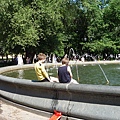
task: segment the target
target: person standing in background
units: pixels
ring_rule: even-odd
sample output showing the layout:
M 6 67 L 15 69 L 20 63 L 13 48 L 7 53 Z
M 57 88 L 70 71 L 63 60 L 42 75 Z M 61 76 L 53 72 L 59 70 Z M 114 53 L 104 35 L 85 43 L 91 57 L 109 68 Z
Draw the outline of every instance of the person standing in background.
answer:
M 18 64 L 18 59 L 16 54 L 13 60 L 13 64 L 16 65 Z
M 27 57 L 26 60 L 26 64 L 30 64 L 31 62 L 29 57 Z
M 23 59 L 21 54 L 18 54 L 18 65 L 23 65 Z

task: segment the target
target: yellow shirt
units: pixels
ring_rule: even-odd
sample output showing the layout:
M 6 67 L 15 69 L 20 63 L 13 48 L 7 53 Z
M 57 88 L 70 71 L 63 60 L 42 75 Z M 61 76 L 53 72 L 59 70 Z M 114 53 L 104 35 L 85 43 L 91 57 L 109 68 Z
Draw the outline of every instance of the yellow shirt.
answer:
M 35 69 L 38 80 L 42 81 L 43 79 L 47 78 L 48 79 L 49 78 L 48 74 L 45 69 L 44 65 L 39 61 L 37 62 L 36 62 L 34 67 Z

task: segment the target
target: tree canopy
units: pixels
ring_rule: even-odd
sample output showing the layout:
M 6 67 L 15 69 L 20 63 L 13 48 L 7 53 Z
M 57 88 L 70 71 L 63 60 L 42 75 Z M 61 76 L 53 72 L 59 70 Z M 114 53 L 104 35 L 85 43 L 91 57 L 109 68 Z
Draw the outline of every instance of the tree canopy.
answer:
M 1 10 L 0 8 L 0 46 L 1 54 L 13 54 L 24 53 L 34 55 L 35 53 L 42 52 L 49 54 L 53 53 L 62 56 L 68 52 L 70 48 L 74 48 L 75 52 L 81 54 L 87 53 L 92 54 L 116 54 L 120 53 L 120 1 L 112 0 L 72 0 L 15 0 L 2 0 L 0 3 Z

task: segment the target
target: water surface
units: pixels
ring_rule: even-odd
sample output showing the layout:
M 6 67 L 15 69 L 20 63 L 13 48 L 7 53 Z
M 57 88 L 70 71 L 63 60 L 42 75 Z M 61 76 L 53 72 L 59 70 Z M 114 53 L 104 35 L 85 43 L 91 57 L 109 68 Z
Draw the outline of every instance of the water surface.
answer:
M 101 66 L 105 74 L 105 76 L 104 75 L 101 70 L 98 64 L 84 65 L 78 65 L 74 64 L 76 65 L 71 65 L 70 64 L 73 75 L 73 78 L 77 80 L 80 84 L 87 84 L 102 85 L 106 85 L 107 83 L 106 78 L 104 77 L 106 76 L 109 81 L 109 85 L 116 86 L 120 86 L 120 64 L 101 64 L 100 67 Z M 18 70 L 4 73 L 4 75 L 12 77 L 24 79 L 37 80 L 36 74 L 34 69 L 24 69 L 26 70 L 20 69 L 22 70 Z M 48 72 L 50 76 L 58 77 L 57 76 L 57 68 L 58 70 L 57 66 L 52 66 L 54 67 L 46 67 L 46 69 Z

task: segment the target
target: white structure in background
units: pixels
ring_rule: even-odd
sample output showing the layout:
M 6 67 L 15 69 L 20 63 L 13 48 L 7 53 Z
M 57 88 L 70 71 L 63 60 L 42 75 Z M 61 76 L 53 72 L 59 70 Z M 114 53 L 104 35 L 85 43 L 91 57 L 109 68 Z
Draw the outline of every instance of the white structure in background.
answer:
M 69 55 L 65 54 L 64 58 L 67 58 L 68 56 Z
M 22 55 L 18 54 L 18 65 L 23 65 L 23 62 Z
M 84 56 L 83 58 L 82 56 L 81 61 L 84 62 L 85 60 Z
M 52 63 L 56 63 L 56 58 L 55 54 L 53 54 L 52 61 Z
M 35 53 L 33 60 L 32 64 L 33 63 L 37 62 L 35 60 L 37 59 L 37 55 Z

